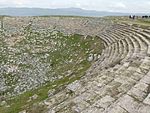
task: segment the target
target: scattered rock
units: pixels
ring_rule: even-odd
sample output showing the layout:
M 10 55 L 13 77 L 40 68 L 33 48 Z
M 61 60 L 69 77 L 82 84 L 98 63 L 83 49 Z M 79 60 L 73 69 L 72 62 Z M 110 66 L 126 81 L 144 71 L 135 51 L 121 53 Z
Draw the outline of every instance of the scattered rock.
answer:
M 24 111 L 20 111 L 19 113 L 27 113 L 26 110 L 22 110 Z
M 98 55 L 97 58 L 100 59 L 101 55 Z
M 53 110 L 49 110 L 48 113 L 57 113 Z
M 81 85 L 77 79 L 76 81 L 72 83 L 67 86 L 67 89 L 73 92 L 75 92 L 79 87 L 80 89 Z
M 34 94 L 31 98 L 34 100 L 38 98 L 38 95 L 36 94 Z
M 38 97 L 37 93 L 36 95 L 35 93 L 32 97 L 31 96 L 27 102 L 29 102 L 33 100 L 36 100 Z
M 50 97 L 54 95 L 55 91 L 55 89 L 52 89 L 48 91 L 48 97 Z
M 7 104 L 7 102 L 6 101 L 2 101 L 0 104 L 0 106 L 6 106 Z
M 96 61 L 98 57 L 97 58 L 97 54 L 92 55 L 94 56 L 94 60 Z
M 89 62 L 93 61 L 94 59 L 94 55 L 92 54 L 91 53 L 87 59 Z

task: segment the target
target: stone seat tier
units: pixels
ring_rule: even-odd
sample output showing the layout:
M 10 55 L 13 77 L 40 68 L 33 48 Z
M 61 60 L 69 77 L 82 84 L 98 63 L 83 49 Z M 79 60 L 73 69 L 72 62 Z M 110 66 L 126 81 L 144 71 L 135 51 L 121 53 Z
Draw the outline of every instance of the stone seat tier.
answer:
M 99 36 L 105 43 L 105 47 L 102 52 L 101 56 L 90 68 L 87 72 L 85 76 L 78 80 L 66 86 L 66 88 L 60 91 L 48 98 L 45 102 L 47 106 L 47 111 L 51 112 L 64 113 L 75 113 L 73 112 L 80 113 L 149 113 L 150 107 L 150 70 L 150 58 L 147 54 L 149 50 L 150 40 L 149 31 L 145 31 L 144 29 L 122 24 L 115 24 L 110 28 L 100 35 Z
M 127 35 L 123 32 L 121 32 L 122 34 L 129 38 L 131 39 L 129 40 L 132 40 L 135 50 L 134 54 L 135 52 L 135 56 L 140 55 L 141 52 L 141 54 L 144 53 L 142 54 L 146 53 L 147 47 L 144 42 L 143 42 L 138 38 L 136 36 L 132 35 L 131 34 Z M 134 55 L 133 54 L 133 56 L 134 56 Z
M 106 42 L 108 46 L 112 44 L 113 42 L 113 40 L 112 40 L 107 37 L 103 35 L 99 35 L 100 38 Z
M 115 47 L 115 49 L 113 49 L 113 51 L 111 52 L 112 53 L 109 58 L 106 58 L 105 61 L 103 61 L 103 64 L 105 64 L 105 62 L 108 62 L 109 61 L 112 60 L 113 62 L 114 58 L 118 58 L 118 59 L 116 59 L 116 61 L 120 59 L 117 57 L 117 55 L 119 56 L 118 54 L 119 54 L 119 49 L 123 49 L 118 47 L 119 46 Z M 132 50 L 131 47 L 133 48 L 130 43 L 132 42 L 129 39 L 125 39 L 127 43 L 127 41 L 130 48 L 129 51 Z M 129 52 L 129 55 L 128 56 L 131 56 L 131 54 L 130 53 L 133 53 L 133 52 Z M 120 45 L 117 43 L 117 45 Z M 116 49 L 116 51 L 114 51 Z M 115 55 L 113 55 L 115 53 Z M 112 56 L 114 57 L 112 58 Z M 122 47 L 122 46 L 121 46 Z
M 144 76 L 144 73 L 140 71 L 142 67 L 143 68 L 145 69 L 146 68 L 142 66 L 145 66 L 145 58 L 143 61 L 139 67 L 132 67 L 134 66 L 129 67 L 125 70 L 122 70 L 125 72 L 121 76 L 116 73 L 115 72 L 111 73 L 107 70 L 103 71 L 102 72 L 101 74 L 94 77 L 89 80 L 88 78 L 87 78 L 81 81 L 72 83 L 72 86 L 78 84 L 80 84 L 76 90 L 74 96 L 70 97 L 66 100 L 60 104 L 52 108 L 59 113 L 60 112 L 58 111 L 63 112 L 66 110 L 63 108 L 67 108 L 67 111 L 71 106 L 70 111 L 71 112 L 82 112 L 84 113 L 85 111 L 89 112 L 95 108 L 97 108 L 98 112 L 100 109 L 102 112 L 103 113 L 108 112 L 114 110 L 115 106 L 118 106 L 119 103 L 119 106 L 121 101 L 127 94 L 127 97 L 133 88 L 139 86 L 138 84 L 140 84 L 138 81 Z M 56 95 L 55 95 L 58 99 L 60 95 L 61 97 L 61 93 L 60 93 Z M 132 76 L 137 76 L 138 73 L 138 79 L 133 79 L 134 77 Z M 146 64 L 147 66 L 145 67 L 150 68 L 150 65 Z M 125 109 L 129 110 L 126 108 L 125 108 Z M 83 86 L 81 85 L 84 84 Z

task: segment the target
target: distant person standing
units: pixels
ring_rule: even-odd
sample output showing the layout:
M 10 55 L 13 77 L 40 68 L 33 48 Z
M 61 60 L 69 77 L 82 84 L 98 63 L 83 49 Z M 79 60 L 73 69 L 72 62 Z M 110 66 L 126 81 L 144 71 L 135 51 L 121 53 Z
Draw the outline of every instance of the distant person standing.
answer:
M 129 18 L 134 20 L 135 19 L 135 15 L 130 15 Z
M 135 19 L 135 15 L 133 15 L 133 21 Z

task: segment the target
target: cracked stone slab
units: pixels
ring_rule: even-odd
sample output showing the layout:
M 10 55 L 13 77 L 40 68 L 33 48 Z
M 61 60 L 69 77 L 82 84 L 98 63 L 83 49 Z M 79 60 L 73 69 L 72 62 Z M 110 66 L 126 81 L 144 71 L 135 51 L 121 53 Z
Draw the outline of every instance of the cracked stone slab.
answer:
M 105 96 L 101 98 L 101 99 L 94 103 L 94 106 L 99 108 L 103 108 L 106 109 L 109 105 L 113 103 L 114 100 L 115 102 L 115 99 L 108 95 Z
M 144 99 L 143 103 L 150 105 L 150 92 L 147 97 Z
M 81 83 L 80 85 L 79 81 L 77 81 L 73 82 L 73 83 L 68 85 L 67 88 L 68 89 L 71 91 L 75 92 L 76 91 L 81 87 Z
M 126 95 L 122 98 L 121 98 L 118 104 L 120 106 L 130 113 L 138 113 L 139 103 L 135 100 L 133 99 L 135 98 L 130 97 L 132 96 Z
M 119 106 L 116 106 L 114 107 L 110 110 L 106 113 L 128 113 L 125 109 Z
M 150 85 L 150 75 L 147 74 L 147 75 L 143 77 L 143 78 L 139 81 L 144 83 Z

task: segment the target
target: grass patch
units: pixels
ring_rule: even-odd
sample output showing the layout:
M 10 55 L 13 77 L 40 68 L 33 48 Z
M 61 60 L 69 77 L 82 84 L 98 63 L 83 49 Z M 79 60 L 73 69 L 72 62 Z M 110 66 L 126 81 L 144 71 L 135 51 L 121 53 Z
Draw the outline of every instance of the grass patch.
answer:
M 33 104 L 41 101 L 47 98 L 48 96 L 48 94 L 47 94 L 50 89 L 56 89 L 64 85 L 71 83 L 76 80 L 80 79 L 84 74 L 87 69 L 88 69 L 90 65 L 91 64 L 87 63 L 85 68 L 81 70 L 79 71 L 81 72 L 77 72 L 75 77 L 66 77 L 56 81 L 52 83 L 48 83 L 47 85 L 40 87 L 37 89 L 31 91 L 25 92 L 25 93 L 18 96 L 13 99 L 8 100 L 7 103 L 11 106 L 7 108 L 3 107 L 0 107 L 0 112 L 3 113 L 17 113 L 22 110 L 30 108 L 30 107 L 34 105 Z M 28 98 L 32 96 L 37 93 L 38 97 L 36 100 L 30 102 L 26 102 L 30 99 Z
M 28 70 L 31 70 L 29 74 L 31 75 L 39 69 L 43 69 L 41 71 L 45 71 L 46 74 L 41 76 L 54 77 L 58 78 L 57 79 L 52 81 L 47 81 L 43 84 L 41 84 L 37 89 L 33 88 L 33 90 L 27 91 L 22 94 L 6 99 L 6 101 L 9 106 L 10 107 L 2 106 L 0 108 L 0 113 L 17 113 L 22 110 L 27 109 L 25 110 L 31 109 L 34 104 L 42 101 L 48 97 L 48 91 L 52 89 L 56 89 L 67 84 L 71 83 L 76 80 L 80 79 L 85 74 L 86 70 L 90 67 L 92 62 L 87 62 L 87 58 L 89 54 L 100 54 L 103 47 L 102 40 L 98 37 L 93 37 L 91 36 L 85 37 L 82 35 L 77 34 L 73 34 L 69 36 L 64 36 L 62 32 L 56 31 L 51 31 L 47 30 L 39 31 L 32 29 L 32 25 L 28 25 L 24 32 L 24 37 L 25 37 L 22 41 L 18 42 L 13 46 L 12 45 L 11 49 L 15 49 L 14 53 L 10 52 L 6 53 L 10 56 L 8 58 L 4 56 L 3 56 L 6 60 L 7 61 L 11 60 L 10 66 L 13 62 L 13 64 L 18 66 L 18 70 L 20 70 L 20 72 L 28 72 Z M 29 102 L 29 98 L 33 96 L 34 94 L 38 94 L 38 98 L 34 100 Z M 11 87 L 12 82 L 9 82 L 15 76 L 10 77 L 6 76 L 6 78 L 8 78 L 8 83 Z M 17 73 L 11 73 L 14 75 L 20 77 L 19 73 L 15 72 Z M 70 73 L 72 74 L 68 74 L 68 71 L 72 72 Z M 30 62 L 33 61 L 36 60 L 36 62 Z M 17 84 L 17 81 L 15 81 L 15 84 Z M 54 74 L 52 76 L 52 73 L 56 73 Z M 42 66 L 46 67 L 42 68 Z M 13 92 L 13 90 L 10 91 Z M 16 63 L 19 62 L 18 64 Z M 38 64 L 39 66 L 36 65 Z

